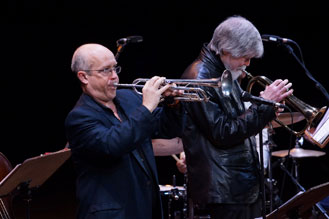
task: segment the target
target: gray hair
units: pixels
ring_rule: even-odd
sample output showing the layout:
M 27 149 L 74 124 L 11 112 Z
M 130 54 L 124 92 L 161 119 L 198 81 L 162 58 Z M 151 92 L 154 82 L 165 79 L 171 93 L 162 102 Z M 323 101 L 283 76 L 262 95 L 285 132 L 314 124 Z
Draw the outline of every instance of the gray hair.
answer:
M 254 57 L 258 58 L 262 56 L 264 51 L 262 40 L 260 34 L 255 26 L 249 21 L 243 17 L 239 16 L 231 16 L 224 21 L 218 25 L 213 34 L 213 36 L 208 46 L 208 47 L 218 55 L 222 55 L 224 51 L 229 52 L 232 56 L 237 58 L 244 57 L 252 58 Z

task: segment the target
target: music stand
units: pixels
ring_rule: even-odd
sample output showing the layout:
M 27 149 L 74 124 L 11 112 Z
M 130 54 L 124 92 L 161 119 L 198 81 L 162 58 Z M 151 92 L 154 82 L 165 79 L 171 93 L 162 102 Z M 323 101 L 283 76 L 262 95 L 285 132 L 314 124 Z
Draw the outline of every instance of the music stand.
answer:
M 329 196 L 329 182 L 328 182 L 311 188 L 303 193 L 302 191 L 298 193 L 282 205 L 266 216 L 267 219 L 293 218 L 306 218 L 303 216 L 305 216 L 309 213 L 308 211 L 315 205 L 320 201 Z
M 71 155 L 71 150 L 67 148 L 58 151 L 42 154 L 38 156 L 27 159 L 21 164 L 16 165 L 16 166 L 0 183 L 0 197 L 8 195 L 15 190 L 27 192 L 28 199 L 27 214 L 27 218 L 31 217 L 30 216 L 29 202 L 31 201 L 31 190 L 40 187 Z

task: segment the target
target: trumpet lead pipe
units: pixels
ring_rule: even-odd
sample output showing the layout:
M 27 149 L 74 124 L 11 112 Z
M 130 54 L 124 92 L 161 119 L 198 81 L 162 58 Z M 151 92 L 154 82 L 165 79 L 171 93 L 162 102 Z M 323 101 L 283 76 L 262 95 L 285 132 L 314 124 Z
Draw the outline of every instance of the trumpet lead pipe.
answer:
M 145 85 L 133 84 L 120 84 L 116 83 L 112 85 L 116 87 L 120 87 L 135 88 L 143 88 L 144 86 Z
M 188 85 L 190 84 L 191 85 L 210 86 L 211 87 L 220 87 L 221 81 L 220 83 L 220 79 L 216 78 L 217 79 L 166 79 L 165 82 L 167 84 L 175 83 L 175 84 L 179 85 L 183 84 Z

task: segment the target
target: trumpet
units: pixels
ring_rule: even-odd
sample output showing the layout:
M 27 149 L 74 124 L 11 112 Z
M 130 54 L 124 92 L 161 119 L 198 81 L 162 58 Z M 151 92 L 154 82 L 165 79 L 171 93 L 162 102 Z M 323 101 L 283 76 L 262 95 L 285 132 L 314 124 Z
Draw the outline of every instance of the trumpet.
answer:
M 175 87 L 171 87 L 171 89 L 176 90 L 183 90 L 184 92 L 182 96 L 175 96 L 174 99 L 179 101 L 202 102 L 208 102 L 210 98 L 205 90 L 200 87 L 205 87 L 222 88 L 223 92 L 224 93 L 229 95 L 231 93 L 232 85 L 232 76 L 230 71 L 225 70 L 220 78 L 204 79 L 165 79 L 163 86 L 167 84 L 174 84 L 178 85 Z M 132 84 L 119 84 L 117 83 L 113 85 L 117 87 L 133 88 L 134 91 L 142 96 L 142 92 L 137 89 L 143 88 L 146 82 L 151 79 L 143 78 L 139 78 L 134 80 Z
M 319 109 L 315 107 L 313 107 L 305 103 L 293 95 L 290 95 L 285 99 L 286 103 L 299 112 L 302 113 L 306 120 L 306 124 L 302 130 L 298 131 L 293 130 L 281 121 L 277 119 L 274 120 L 281 125 L 283 127 L 287 129 L 298 137 L 300 137 L 305 133 L 306 129 L 310 127 L 314 127 L 318 124 L 325 112 L 327 108 L 326 106 Z M 247 85 L 246 91 L 250 93 L 253 86 L 257 81 L 261 86 L 265 87 L 265 86 L 270 84 L 274 82 L 264 76 L 254 76 L 252 75 L 248 72 L 244 70 L 246 74 L 249 81 Z

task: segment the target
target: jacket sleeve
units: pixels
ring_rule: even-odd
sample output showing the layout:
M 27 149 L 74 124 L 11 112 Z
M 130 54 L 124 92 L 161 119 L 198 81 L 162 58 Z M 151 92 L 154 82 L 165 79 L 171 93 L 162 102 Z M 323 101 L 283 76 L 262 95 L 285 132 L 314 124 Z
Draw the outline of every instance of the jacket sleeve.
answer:
M 187 103 L 185 106 L 190 118 L 201 132 L 216 146 L 225 146 L 234 145 L 240 143 L 247 138 L 251 136 L 255 135 L 261 131 L 266 125 L 270 121 L 275 118 L 275 111 L 272 106 L 262 105 L 256 105 L 254 104 L 241 115 L 235 118 L 232 118 L 225 113 L 217 103 L 210 101 L 209 102 L 193 103 Z
M 183 109 L 183 108 L 180 103 L 174 107 L 171 107 L 164 104 L 160 107 L 159 106 L 153 114 L 154 115 L 155 115 L 157 119 L 157 130 L 152 137 L 153 139 L 158 138 L 169 139 L 177 137 L 181 137 L 183 129 L 183 125 L 185 120 L 185 115 Z
M 144 106 L 140 105 L 134 111 L 131 115 L 128 115 L 128 119 L 122 122 L 113 123 L 108 121 L 108 119 L 101 112 L 96 112 L 92 109 L 84 108 L 79 108 L 71 112 L 68 116 L 65 124 L 67 137 L 70 143 L 70 147 L 76 152 L 89 157 L 91 156 L 100 158 L 109 156 L 118 158 L 131 151 L 148 139 L 156 129 L 156 118 Z

